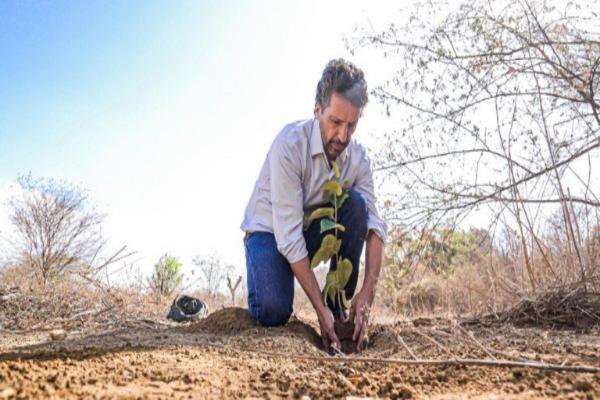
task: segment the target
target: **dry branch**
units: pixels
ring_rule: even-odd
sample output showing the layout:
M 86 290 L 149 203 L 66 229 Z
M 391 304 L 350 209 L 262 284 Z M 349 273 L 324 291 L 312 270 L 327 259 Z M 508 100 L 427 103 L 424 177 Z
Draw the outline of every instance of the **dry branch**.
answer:
M 325 356 L 310 356 L 292 355 L 284 353 L 254 350 L 241 349 L 229 346 L 212 343 L 202 343 L 203 346 L 240 353 L 251 353 L 274 357 L 281 357 L 290 359 L 331 363 L 348 363 L 352 362 L 365 363 L 379 363 L 395 365 L 414 365 L 437 366 L 477 366 L 503 368 L 526 368 L 542 370 L 575 372 L 578 373 L 600 373 L 600 368 L 586 365 L 563 365 L 535 362 L 524 362 L 504 360 L 466 359 L 415 360 L 362 357 L 351 357 L 347 356 L 342 358 Z

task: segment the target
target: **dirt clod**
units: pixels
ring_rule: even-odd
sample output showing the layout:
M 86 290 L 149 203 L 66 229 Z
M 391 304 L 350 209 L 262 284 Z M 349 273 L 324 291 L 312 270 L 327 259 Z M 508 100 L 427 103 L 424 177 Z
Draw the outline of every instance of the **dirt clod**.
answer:
M 60 329 L 56 329 L 58 330 L 53 330 L 49 332 L 49 335 L 50 339 L 56 341 L 63 340 L 67 337 L 67 333 L 64 330 Z
M 1 390 L 0 391 L 0 399 L 7 399 L 11 398 L 16 395 L 16 391 L 13 388 L 9 387 Z

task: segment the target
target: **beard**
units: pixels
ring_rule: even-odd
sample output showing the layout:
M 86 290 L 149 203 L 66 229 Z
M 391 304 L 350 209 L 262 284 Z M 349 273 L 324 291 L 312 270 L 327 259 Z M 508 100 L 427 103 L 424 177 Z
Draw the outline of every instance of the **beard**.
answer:
M 328 141 L 325 147 L 325 151 L 328 159 L 331 161 L 335 160 L 346 148 L 348 146 L 349 142 L 344 142 L 332 139 L 332 140 Z M 334 145 L 339 148 L 340 149 L 335 149 Z

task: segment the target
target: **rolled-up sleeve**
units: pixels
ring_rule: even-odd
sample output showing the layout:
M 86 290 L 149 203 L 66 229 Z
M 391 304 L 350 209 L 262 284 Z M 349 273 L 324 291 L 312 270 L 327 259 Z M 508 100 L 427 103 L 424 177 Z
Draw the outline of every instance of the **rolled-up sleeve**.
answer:
M 269 152 L 270 187 L 273 218 L 273 228 L 278 250 L 287 260 L 290 264 L 299 261 L 308 255 L 303 234 L 303 192 L 301 180 L 301 161 L 293 158 L 299 156 L 291 150 L 285 142 L 275 140 Z
M 365 151 L 362 155 L 359 167 L 359 171 L 355 183 L 355 190 L 362 194 L 367 204 L 368 213 L 367 222 L 367 226 L 368 230 L 373 230 L 381 239 L 385 243 L 387 240 L 387 235 L 388 229 L 387 225 L 378 212 L 376 205 L 376 198 L 374 189 L 374 185 L 370 160 Z

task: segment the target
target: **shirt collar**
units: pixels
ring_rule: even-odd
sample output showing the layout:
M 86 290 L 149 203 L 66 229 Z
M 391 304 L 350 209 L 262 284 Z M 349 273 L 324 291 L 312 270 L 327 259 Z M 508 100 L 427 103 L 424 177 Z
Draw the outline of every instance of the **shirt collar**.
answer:
M 322 153 L 326 157 L 323 144 L 321 135 L 320 126 L 318 119 L 314 118 L 313 122 L 311 135 L 310 137 L 311 157 Z M 348 152 L 348 147 L 352 144 L 350 143 L 344 150 L 340 155 L 337 160 L 341 167 L 347 156 Z

